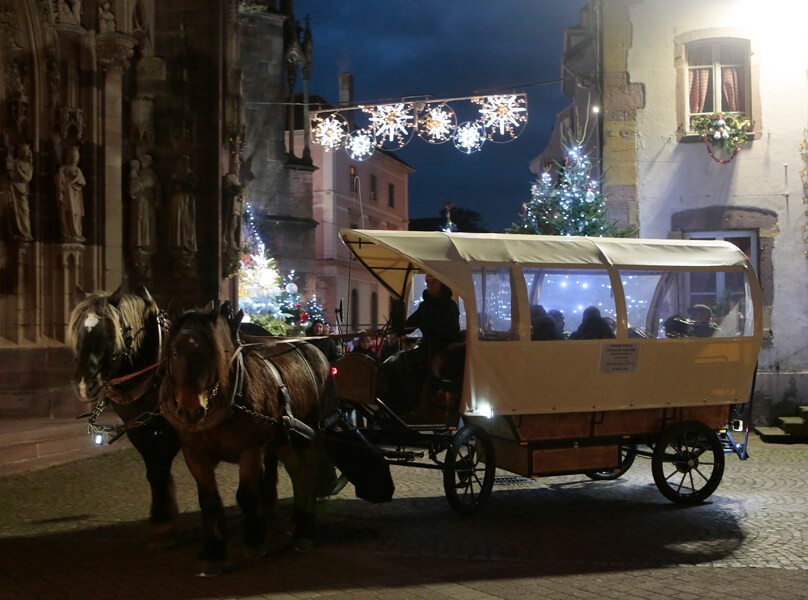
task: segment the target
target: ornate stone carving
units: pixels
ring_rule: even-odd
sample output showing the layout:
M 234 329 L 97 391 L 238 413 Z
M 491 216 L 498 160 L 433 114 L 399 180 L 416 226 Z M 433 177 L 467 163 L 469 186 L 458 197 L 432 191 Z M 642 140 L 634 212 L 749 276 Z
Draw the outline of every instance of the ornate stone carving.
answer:
M 136 145 L 142 145 L 151 146 L 154 142 L 155 138 L 154 121 L 154 97 L 143 95 L 139 95 L 132 100 L 131 105 L 131 133 L 132 139 Z
M 12 6 L 13 3 L 6 0 L 0 3 L 0 30 L 6 33 L 6 48 L 15 49 L 20 49 L 21 47 L 18 43 L 17 39 L 20 31 L 20 27 L 16 13 Z
M 77 142 L 83 140 L 84 130 L 84 114 L 82 109 L 72 106 L 62 107 L 60 114 L 60 132 L 63 139 Z
M 134 54 L 134 48 L 138 42 L 133 37 L 117 32 L 96 35 L 96 41 L 97 59 L 100 66 L 104 71 L 111 70 L 125 71 L 130 68 L 132 58 Z
M 8 231 L 11 239 L 20 242 L 29 242 L 33 240 L 30 217 L 29 192 L 29 186 L 32 179 L 34 170 L 33 163 L 33 154 L 28 144 L 21 144 L 17 150 L 16 157 L 10 155 L 6 161 L 6 171 L 8 175 L 8 187 L 6 191 L 8 203 L 7 208 L 7 219 Z
M 181 275 L 189 275 L 192 271 L 197 250 L 196 223 L 196 201 L 195 197 L 196 185 L 195 175 L 191 168 L 189 155 L 180 155 L 168 186 L 169 201 L 169 245 L 176 272 Z
M 70 147 L 67 152 L 65 163 L 58 169 L 55 179 L 55 184 L 62 238 L 66 243 L 76 243 L 85 241 L 83 234 L 84 196 L 85 177 L 79 165 L 80 156 L 78 147 Z
M 116 18 L 109 1 L 106 1 L 99 5 L 97 10 L 98 18 L 97 26 L 99 34 L 111 33 L 117 30 Z

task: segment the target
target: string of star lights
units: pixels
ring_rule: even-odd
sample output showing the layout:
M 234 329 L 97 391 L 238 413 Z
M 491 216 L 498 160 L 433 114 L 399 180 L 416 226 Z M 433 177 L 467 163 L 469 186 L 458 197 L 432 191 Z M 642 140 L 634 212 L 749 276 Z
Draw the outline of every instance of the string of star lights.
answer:
M 371 157 L 376 148 L 393 151 L 403 148 L 416 136 L 430 144 L 442 144 L 451 140 L 458 150 L 467 154 L 479 152 L 486 141 L 505 143 L 515 140 L 523 131 L 528 120 L 527 97 L 526 93 L 517 93 L 442 99 L 413 100 L 312 111 L 311 116 L 312 141 L 329 152 L 344 148 L 353 160 L 362 161 Z M 474 111 L 476 117 L 458 124 L 457 111 L 464 108 Z M 354 120 L 354 116 L 364 117 L 367 122 L 361 125 Z M 349 117 L 348 111 L 358 111 Z

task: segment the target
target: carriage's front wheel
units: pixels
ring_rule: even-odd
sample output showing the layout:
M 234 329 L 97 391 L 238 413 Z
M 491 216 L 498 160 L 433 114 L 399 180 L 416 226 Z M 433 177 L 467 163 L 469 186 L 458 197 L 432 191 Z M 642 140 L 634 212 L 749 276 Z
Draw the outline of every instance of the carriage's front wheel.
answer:
M 495 470 L 495 459 L 493 443 L 489 435 L 480 426 L 470 425 L 460 430 L 453 438 L 451 444 L 447 450 L 443 470 L 444 488 L 447 499 L 454 510 L 463 515 L 470 515 L 480 510 L 489 497 L 493 487 Z
M 716 490 L 723 476 L 725 460 L 722 444 L 715 432 L 701 422 L 687 421 L 678 424 L 662 432 L 655 444 L 652 459 L 652 474 L 657 487 L 664 496 L 675 503 L 694 504 L 702 502 Z

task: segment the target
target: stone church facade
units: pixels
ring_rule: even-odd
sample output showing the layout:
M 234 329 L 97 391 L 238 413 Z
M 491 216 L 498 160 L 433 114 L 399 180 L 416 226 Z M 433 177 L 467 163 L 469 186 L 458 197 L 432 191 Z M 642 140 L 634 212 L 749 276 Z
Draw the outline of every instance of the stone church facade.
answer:
M 284 131 L 292 109 L 288 104 L 311 62 L 311 35 L 295 22 L 290 1 L 249 2 L 226 0 L 0 0 L 0 417 L 73 415 L 80 409 L 69 386 L 72 358 L 64 340 L 77 285 L 86 291 L 147 288 L 162 307 L 175 299 L 188 308 L 236 296 L 244 201 L 250 200 L 266 218 L 258 223 L 263 232 L 278 230 L 277 223 L 293 223 L 273 236 L 279 265 L 294 255 L 305 280 L 307 261 L 312 264 L 314 227 L 310 203 L 295 202 L 311 191 L 311 161 L 305 148 L 286 147 Z

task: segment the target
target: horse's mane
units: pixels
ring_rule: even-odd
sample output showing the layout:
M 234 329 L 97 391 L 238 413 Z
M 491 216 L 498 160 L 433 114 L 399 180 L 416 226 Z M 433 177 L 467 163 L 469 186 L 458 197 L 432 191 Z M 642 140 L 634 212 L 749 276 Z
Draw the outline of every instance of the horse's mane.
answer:
M 123 329 L 125 324 L 132 328 L 128 334 L 133 337 L 129 350 L 133 355 L 137 355 L 143 344 L 145 337 L 145 329 L 148 325 L 149 319 L 156 315 L 159 309 L 154 302 L 149 302 L 134 294 L 121 294 L 117 307 L 110 303 L 109 299 L 111 295 L 106 292 L 93 292 L 79 302 L 72 312 L 69 321 L 67 331 L 67 343 L 77 354 L 81 330 L 87 317 L 92 314 L 102 319 L 107 318 L 113 324 L 114 346 L 115 352 L 123 352 L 126 348 Z
M 187 311 L 178 321 L 175 327 L 177 331 L 188 330 L 193 330 L 199 335 L 207 336 L 215 354 L 215 362 L 218 380 L 223 387 L 229 386 L 230 380 L 230 360 L 235 349 L 235 344 L 228 326 L 225 320 L 201 311 Z

